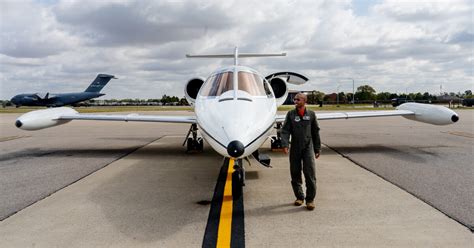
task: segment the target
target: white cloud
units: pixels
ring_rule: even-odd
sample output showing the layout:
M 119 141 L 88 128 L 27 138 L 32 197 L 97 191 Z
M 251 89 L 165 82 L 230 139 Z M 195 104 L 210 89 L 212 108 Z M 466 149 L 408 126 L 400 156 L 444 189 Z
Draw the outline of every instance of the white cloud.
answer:
M 39 58 L 60 53 L 77 44 L 77 39 L 67 35 L 64 31 L 59 29 L 54 16 L 49 10 L 36 3 L 25 1 L 0 1 L 1 10 L 0 35 L 0 53 L 10 56 L 19 58 L 30 57 L 34 57 Z
M 285 58 L 247 59 L 240 62 L 254 67 L 265 74 L 283 70 L 290 70 L 306 74 L 313 82 L 305 87 L 329 92 L 335 91 L 338 83 L 344 91 L 352 91 L 351 82 L 342 78 L 355 78 L 358 84 L 370 82 L 378 91 L 423 91 L 437 92 L 441 83 L 446 91 L 462 91 L 473 88 L 473 51 L 472 4 L 468 1 L 377 1 L 371 5 L 364 1 L 366 11 L 361 16 L 357 1 L 175 1 L 61 1 L 45 5 L 30 1 L 1 3 L 0 43 L 1 85 L 0 100 L 21 92 L 41 91 L 81 91 L 99 73 L 116 74 L 121 79 L 112 81 L 104 90 L 108 98 L 156 98 L 164 94 L 182 96 L 185 82 L 194 76 L 206 76 L 217 67 L 231 63 L 230 60 L 192 60 L 183 58 L 185 53 L 202 53 L 231 52 L 236 44 L 242 52 L 288 52 L 289 56 Z M 3 87 L 7 83 L 13 87 Z

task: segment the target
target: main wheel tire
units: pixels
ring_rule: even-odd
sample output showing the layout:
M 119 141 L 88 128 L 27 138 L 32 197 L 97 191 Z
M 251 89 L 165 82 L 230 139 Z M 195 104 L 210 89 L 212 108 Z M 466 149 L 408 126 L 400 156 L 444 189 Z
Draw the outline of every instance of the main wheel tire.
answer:
M 201 151 L 203 151 L 203 139 L 201 138 L 198 142 L 198 149 Z
M 187 141 L 187 152 L 189 152 L 193 150 L 193 140 L 192 138 L 188 138 Z

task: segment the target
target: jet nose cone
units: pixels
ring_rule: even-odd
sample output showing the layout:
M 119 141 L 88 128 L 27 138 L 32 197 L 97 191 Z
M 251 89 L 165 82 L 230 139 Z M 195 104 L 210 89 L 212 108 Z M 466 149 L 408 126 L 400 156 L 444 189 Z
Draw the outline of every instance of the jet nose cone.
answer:
M 19 120 L 16 120 L 15 125 L 18 129 L 19 128 L 24 124 Z
M 237 140 L 234 140 L 229 143 L 227 147 L 227 151 L 230 156 L 236 158 L 240 156 L 244 153 L 245 149 L 243 143 Z
M 459 120 L 459 116 L 457 115 L 453 115 L 451 118 L 452 122 L 454 123 L 458 121 Z

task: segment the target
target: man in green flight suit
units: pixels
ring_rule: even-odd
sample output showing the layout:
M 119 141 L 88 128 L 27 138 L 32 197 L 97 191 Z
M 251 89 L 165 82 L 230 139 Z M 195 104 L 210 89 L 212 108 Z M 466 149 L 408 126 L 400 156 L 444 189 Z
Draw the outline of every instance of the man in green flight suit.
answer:
M 294 98 L 295 108 L 287 113 L 285 121 L 281 131 L 282 144 L 285 154 L 288 154 L 289 141 L 291 135 L 291 143 L 289 159 L 290 163 L 291 184 L 296 198 L 294 205 L 301 206 L 306 199 L 306 208 L 313 211 L 315 207 L 314 201 L 316 193 L 315 159 L 319 158 L 320 154 L 321 146 L 318 123 L 314 111 L 309 110 L 305 107 L 307 99 L 306 95 L 302 93 L 298 93 Z M 301 171 L 303 171 L 306 184 L 306 197 L 302 188 L 302 180 Z

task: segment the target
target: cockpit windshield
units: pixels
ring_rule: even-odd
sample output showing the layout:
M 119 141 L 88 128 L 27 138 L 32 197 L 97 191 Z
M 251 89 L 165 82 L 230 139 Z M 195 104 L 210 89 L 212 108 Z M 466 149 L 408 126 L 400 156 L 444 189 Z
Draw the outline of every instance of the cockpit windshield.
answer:
M 264 82 L 262 78 L 256 74 L 249 72 L 241 71 L 239 72 L 238 73 L 238 90 L 246 91 L 247 92 L 251 95 L 256 96 L 262 96 L 271 95 L 271 92 L 264 87 Z
M 245 71 L 238 71 L 238 90 L 244 91 L 253 96 L 261 96 L 274 97 L 267 82 L 261 77 L 257 74 L 251 72 Z M 233 85 L 233 77 L 234 73 L 231 71 L 227 71 L 225 72 L 217 73 L 208 78 L 202 87 L 200 91 L 200 96 L 220 96 L 224 93 L 228 91 L 234 90 Z
M 233 90 L 233 72 L 221 72 L 223 73 L 219 73 L 212 76 L 206 81 L 201 90 L 200 93 L 203 96 L 218 96 L 222 95 L 225 91 Z

